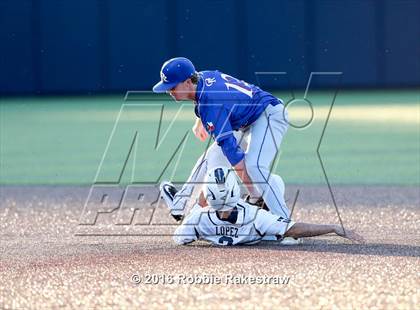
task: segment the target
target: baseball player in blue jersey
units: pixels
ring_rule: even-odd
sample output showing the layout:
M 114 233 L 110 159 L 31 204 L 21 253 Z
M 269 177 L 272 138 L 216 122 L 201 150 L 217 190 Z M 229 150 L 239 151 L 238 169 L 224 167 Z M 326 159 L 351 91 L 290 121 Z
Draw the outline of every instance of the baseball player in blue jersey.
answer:
M 176 101 L 189 100 L 195 102 L 195 113 L 197 117 L 193 130 L 194 134 L 203 142 L 209 134 L 216 141 L 198 160 L 187 182 L 174 199 L 174 205 L 172 215 L 184 216 L 185 202 L 184 197 L 191 196 L 194 184 L 202 183 L 208 170 L 218 166 L 232 166 L 249 191 L 247 202 L 266 207 L 274 214 L 286 218 L 290 218 L 290 212 L 286 205 L 284 198 L 284 183 L 280 176 L 271 173 L 270 168 L 279 150 L 280 145 L 288 127 L 287 113 L 281 100 L 255 86 L 218 71 L 205 71 L 197 72 L 190 60 L 180 57 L 168 60 L 164 63 L 160 71 L 161 80 L 153 87 L 153 91 L 157 93 L 168 92 Z M 204 200 L 203 194 L 200 200 Z

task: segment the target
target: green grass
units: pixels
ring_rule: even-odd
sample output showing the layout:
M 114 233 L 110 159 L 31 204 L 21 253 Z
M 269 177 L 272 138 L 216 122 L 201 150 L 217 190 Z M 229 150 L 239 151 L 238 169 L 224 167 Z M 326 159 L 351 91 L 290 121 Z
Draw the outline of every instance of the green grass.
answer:
M 175 116 L 180 106 L 165 97 L 140 96 L 141 101 L 124 102 L 123 97 L 102 97 L 16 98 L 3 99 L 0 103 L 0 184 L 91 184 L 94 180 L 122 104 L 129 103 L 124 107 L 96 181 L 114 181 L 118 179 L 135 133 L 138 132 L 137 143 L 128 162 L 123 178 L 123 182 L 153 182 L 158 180 L 160 175 L 178 182 L 184 182 L 198 157 L 206 147 L 193 137 L 190 130 L 194 117 L 191 104 L 185 105 L 175 120 Z M 377 184 L 420 185 L 420 108 L 418 91 L 394 92 L 339 92 L 320 150 L 327 173 L 332 184 Z M 314 121 L 309 127 L 302 130 L 290 128 L 282 144 L 282 150 L 276 170 L 287 183 L 306 184 L 321 184 L 325 182 L 316 151 L 332 97 L 331 91 L 308 94 L 315 111 Z M 294 122 L 304 123 L 310 110 L 292 105 L 289 111 Z M 164 102 L 165 106 L 161 129 L 160 139 L 172 123 L 167 137 L 159 148 L 155 149 L 161 106 Z M 188 133 L 182 154 L 177 153 L 165 172 L 163 170 L 186 132 Z M 288 94 L 277 94 L 287 100 Z M 174 169 L 179 155 L 181 156 L 176 170 Z

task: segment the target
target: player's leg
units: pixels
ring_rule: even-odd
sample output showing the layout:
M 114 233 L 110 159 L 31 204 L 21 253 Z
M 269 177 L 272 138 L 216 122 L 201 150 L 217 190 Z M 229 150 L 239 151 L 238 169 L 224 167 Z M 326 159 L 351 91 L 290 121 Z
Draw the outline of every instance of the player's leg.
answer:
M 245 158 L 245 163 L 248 174 L 258 190 L 263 197 L 265 202 L 272 213 L 287 218 L 290 216 L 290 212 L 286 205 L 284 198 L 284 192 L 285 188 L 283 180 L 280 176 L 271 174 L 271 165 L 279 150 L 283 137 L 288 129 L 287 115 L 283 105 L 271 106 L 270 104 L 265 111 L 250 128 L 250 140 Z
M 176 214 L 181 214 L 188 213 L 188 206 L 196 202 L 197 198 L 202 201 L 203 197 L 200 198 L 201 190 L 208 170 L 214 167 L 229 167 L 230 164 L 224 155 L 220 147 L 214 142 L 198 159 L 187 180 L 182 187 L 176 194 L 173 199 L 170 208 Z M 238 133 L 238 138 L 241 136 Z
M 177 194 L 177 190 L 174 185 L 170 182 L 166 181 L 163 181 L 160 185 L 160 194 L 163 199 L 170 210 L 170 213 L 173 218 L 177 221 L 181 221 L 183 218 L 184 214 L 183 210 L 180 210 L 174 207 L 173 201 L 176 194 Z
M 202 193 L 202 187 L 208 170 L 217 167 L 230 167 L 230 164 L 219 146 L 214 142 L 198 159 L 187 180 L 179 191 L 172 195 L 168 189 L 165 193 L 164 186 L 166 183 L 166 188 L 171 189 L 175 188 L 171 183 L 166 181 L 161 183 L 161 194 L 169 208 L 173 216 L 181 217 L 188 213 L 189 206 L 193 205 L 198 200 L 200 205 L 205 205 L 205 199 Z M 243 132 L 234 132 L 235 137 L 241 145 L 244 145 Z
M 206 175 L 209 170 L 219 167 L 231 167 L 231 166 L 225 155 L 223 153 L 221 148 L 214 141 L 210 146 L 200 157 L 196 163 L 190 175 L 185 184 L 186 188 L 193 186 L 201 189 L 203 183 Z M 242 132 L 236 131 L 234 135 L 238 142 L 241 146 L 246 148 L 247 143 Z
M 211 147 L 199 157 L 190 174 L 187 180 L 179 191 L 175 187 L 171 182 L 163 181 L 160 185 L 160 189 L 161 195 L 169 209 L 172 216 L 176 219 L 181 219 L 188 211 L 189 202 L 195 199 L 191 199 L 197 196 L 196 192 L 197 192 L 196 188 L 201 186 L 207 171 L 207 154 Z

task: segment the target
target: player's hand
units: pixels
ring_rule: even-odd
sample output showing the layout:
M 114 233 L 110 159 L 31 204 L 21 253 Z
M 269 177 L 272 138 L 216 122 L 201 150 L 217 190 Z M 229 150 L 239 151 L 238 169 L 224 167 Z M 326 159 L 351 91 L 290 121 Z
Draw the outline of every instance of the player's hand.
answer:
M 346 238 L 354 242 L 363 244 L 366 243 L 365 239 L 354 231 L 349 229 L 344 230 L 341 226 L 337 225 L 335 229 L 336 234 L 344 238 Z
M 203 142 L 207 139 L 208 135 L 208 134 L 199 118 L 197 118 L 192 130 L 194 134 L 199 140 Z
M 204 194 L 203 191 L 201 191 L 199 196 L 198 203 L 202 208 L 203 206 L 203 208 L 208 206 L 208 204 Z

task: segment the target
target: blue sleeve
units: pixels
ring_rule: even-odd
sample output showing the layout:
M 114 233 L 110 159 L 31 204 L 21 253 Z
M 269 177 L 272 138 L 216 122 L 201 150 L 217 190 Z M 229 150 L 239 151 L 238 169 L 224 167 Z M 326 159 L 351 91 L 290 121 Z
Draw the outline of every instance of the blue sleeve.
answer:
M 233 130 L 230 123 L 229 118 L 229 111 L 222 105 L 207 106 L 206 113 L 202 117 L 203 124 L 208 132 L 215 140 L 220 147 L 233 167 L 243 159 L 245 155 L 242 149 L 238 144 L 236 139 L 233 134 Z
M 218 145 L 221 147 L 224 154 L 227 158 L 232 166 L 234 166 L 240 162 L 244 157 L 245 155 L 243 151 L 239 145 L 238 146 L 237 141 L 233 134 L 231 136 L 218 142 Z

